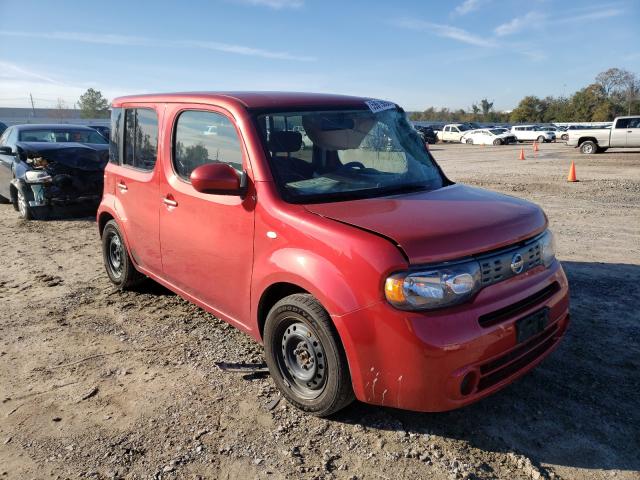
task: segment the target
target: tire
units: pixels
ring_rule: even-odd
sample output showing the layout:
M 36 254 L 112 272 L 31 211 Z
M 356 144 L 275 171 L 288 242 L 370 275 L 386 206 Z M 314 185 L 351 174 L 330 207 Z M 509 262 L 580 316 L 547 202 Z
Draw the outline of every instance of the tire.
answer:
M 285 398 L 292 404 L 301 410 L 319 417 L 326 417 L 350 404 L 354 398 L 348 364 L 340 339 L 328 314 L 319 302 L 311 294 L 295 294 L 284 298 L 275 304 L 267 316 L 264 333 L 264 342 L 266 362 L 274 382 Z
M 580 150 L 582 154 L 584 154 L 588 155 L 597 153 L 598 149 L 598 147 L 596 143 L 592 141 L 586 141 L 580 144 Z
M 122 290 L 126 290 L 140 283 L 145 277 L 137 271 L 130 257 L 122 235 L 115 220 L 110 220 L 104 227 L 102 235 L 102 241 L 103 259 L 106 271 L 112 283 Z
M 537 142 L 540 144 L 545 143 L 545 141 L 546 141 L 544 136 L 540 136 L 537 138 Z
M 16 204 L 20 218 L 24 220 L 30 220 L 34 219 L 34 216 L 32 210 L 27 201 L 21 188 L 17 188 L 17 193 Z
M 569 137 L 568 134 L 564 134 L 560 136 L 561 140 L 566 141 L 567 141 Z
M 502 145 L 502 143 L 503 143 L 501 139 L 496 139 L 493 141 L 493 145 L 496 146 Z
M 473 139 L 466 139 L 465 143 L 471 145 L 473 145 Z

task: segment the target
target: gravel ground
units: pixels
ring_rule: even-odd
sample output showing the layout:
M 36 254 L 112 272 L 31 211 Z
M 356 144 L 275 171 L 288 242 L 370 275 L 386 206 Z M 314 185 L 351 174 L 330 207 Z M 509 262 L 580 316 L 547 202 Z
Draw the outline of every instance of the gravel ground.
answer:
M 303 415 L 281 400 L 270 378 L 264 373 L 261 347 L 239 332 L 150 281 L 135 292 L 119 293 L 110 284 L 103 270 L 95 223 L 92 219 L 22 222 L 10 206 L 0 204 L 0 478 L 127 478 L 394 479 L 403 478 L 536 479 L 541 478 L 640 479 L 640 315 L 638 311 L 640 268 L 640 151 L 612 151 L 588 158 L 561 144 L 547 144 L 534 158 L 531 146 L 525 146 L 527 161 L 517 161 L 518 147 L 433 145 L 432 152 L 451 179 L 527 198 L 543 206 L 557 235 L 559 254 L 571 283 L 572 324 L 563 345 L 534 371 L 496 395 L 461 410 L 438 414 L 419 414 L 356 403 L 327 421 Z M 565 182 L 570 160 L 575 158 L 579 183 Z M 228 370 L 224 364 L 249 367 Z

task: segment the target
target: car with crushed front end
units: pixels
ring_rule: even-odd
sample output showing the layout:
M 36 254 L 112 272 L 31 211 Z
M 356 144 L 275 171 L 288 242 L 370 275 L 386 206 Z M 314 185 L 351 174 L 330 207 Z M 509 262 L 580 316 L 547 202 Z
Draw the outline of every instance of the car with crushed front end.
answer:
M 464 133 L 460 140 L 461 143 L 481 145 L 492 145 L 496 146 L 501 145 L 505 145 L 518 143 L 517 137 L 504 129 L 494 128 L 487 128 L 485 129 L 478 129 L 469 131 Z
M 108 142 L 95 130 L 82 126 L 56 125 L 32 125 L 10 126 L 0 138 L 0 201 L 13 203 L 20 216 L 25 220 L 49 218 L 54 215 L 94 214 L 102 196 L 104 168 L 108 160 Z
M 496 392 L 535 367 L 557 347 L 569 324 L 568 282 L 555 254 L 553 237 L 542 209 L 526 200 L 452 182 L 440 168 L 398 104 L 381 100 L 337 95 L 265 92 L 146 94 L 113 100 L 110 160 L 105 170 L 104 194 L 97 217 L 106 273 L 117 288 L 128 289 L 149 277 L 253 337 L 264 346 L 267 365 L 277 387 L 292 405 L 318 416 L 330 415 L 356 399 L 367 403 L 420 411 L 443 411 L 465 406 Z M 302 149 L 302 128 L 312 145 Z M 216 125 L 216 135 L 206 135 L 211 125 Z

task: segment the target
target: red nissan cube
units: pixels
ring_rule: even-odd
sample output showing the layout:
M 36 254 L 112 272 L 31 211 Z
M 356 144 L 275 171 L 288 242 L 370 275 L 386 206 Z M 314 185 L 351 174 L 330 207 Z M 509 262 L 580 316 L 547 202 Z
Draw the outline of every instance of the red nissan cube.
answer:
M 247 92 L 243 93 L 179 93 L 122 97 L 113 101 L 110 160 L 105 172 L 104 194 L 97 216 L 107 274 L 114 284 L 125 290 L 147 276 L 264 343 L 266 362 L 278 388 L 294 406 L 319 416 L 327 416 L 357 399 L 366 403 L 420 411 L 443 411 L 467 405 L 497 391 L 535 366 L 557 346 L 569 323 L 568 281 L 554 253 L 554 242 L 542 209 L 524 200 L 452 182 L 443 173 L 397 104 L 368 98 L 300 93 Z

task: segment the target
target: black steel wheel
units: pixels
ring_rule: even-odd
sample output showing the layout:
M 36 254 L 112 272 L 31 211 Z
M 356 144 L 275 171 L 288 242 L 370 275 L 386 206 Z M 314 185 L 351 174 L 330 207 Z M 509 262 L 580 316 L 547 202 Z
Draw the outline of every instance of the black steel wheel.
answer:
M 276 385 L 288 401 L 300 409 L 318 416 L 328 416 L 349 404 L 354 398 L 346 356 L 338 335 L 328 314 L 316 299 L 308 294 L 295 294 L 284 298 L 275 304 L 267 316 L 264 333 L 264 343 L 267 364 Z
M 118 287 L 123 290 L 131 287 L 139 283 L 145 277 L 135 269 L 128 252 L 123 237 L 115 220 L 110 220 L 104 227 L 102 235 L 103 259 L 107 273 L 111 281 Z

